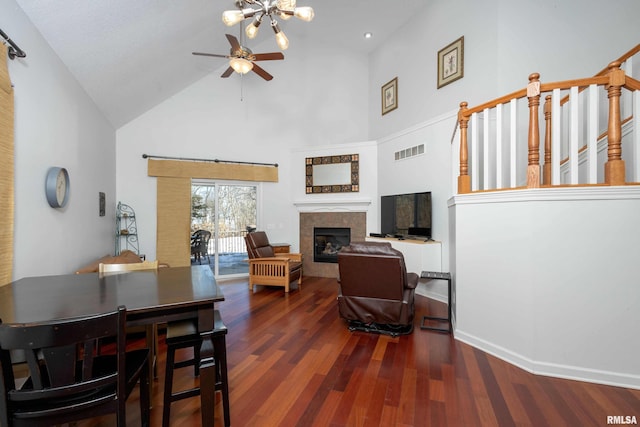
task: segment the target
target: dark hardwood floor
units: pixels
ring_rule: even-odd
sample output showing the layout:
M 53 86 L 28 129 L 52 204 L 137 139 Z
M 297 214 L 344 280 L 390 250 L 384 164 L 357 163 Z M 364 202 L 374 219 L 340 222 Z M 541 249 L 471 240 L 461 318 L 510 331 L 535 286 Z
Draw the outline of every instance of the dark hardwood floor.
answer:
M 249 292 L 246 280 L 220 282 L 226 299 L 219 307 L 229 331 L 227 338 L 230 392 L 231 420 L 233 426 L 556 426 L 606 426 L 608 416 L 634 416 L 640 421 L 640 391 L 533 375 L 441 333 L 421 330 L 418 321 L 426 314 L 446 315 L 446 305 L 416 295 L 416 326 L 413 334 L 396 338 L 349 331 L 338 315 L 336 299 L 336 280 L 323 278 L 305 278 L 302 288 L 285 295 L 281 288 L 261 288 L 255 293 Z M 199 398 L 193 398 L 172 404 L 171 426 L 200 425 Z M 161 426 L 164 353 L 161 340 L 160 367 L 153 397 L 152 426 Z M 137 391 L 128 400 L 128 425 L 140 425 Z M 186 387 L 194 382 L 191 369 L 176 374 L 175 387 Z M 79 426 L 113 426 L 113 416 L 79 423 Z M 219 398 L 216 407 L 216 426 L 223 426 L 222 410 Z

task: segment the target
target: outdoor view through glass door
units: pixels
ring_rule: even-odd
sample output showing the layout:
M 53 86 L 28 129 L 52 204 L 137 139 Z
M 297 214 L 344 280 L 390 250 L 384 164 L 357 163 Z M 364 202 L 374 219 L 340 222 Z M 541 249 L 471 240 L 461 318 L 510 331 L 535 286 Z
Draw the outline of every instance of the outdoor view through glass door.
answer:
M 248 270 L 246 247 L 244 237 L 248 231 L 253 231 L 257 222 L 257 185 L 235 184 L 212 182 L 193 182 L 191 194 L 191 264 L 210 264 L 216 276 L 227 276 L 247 274 Z

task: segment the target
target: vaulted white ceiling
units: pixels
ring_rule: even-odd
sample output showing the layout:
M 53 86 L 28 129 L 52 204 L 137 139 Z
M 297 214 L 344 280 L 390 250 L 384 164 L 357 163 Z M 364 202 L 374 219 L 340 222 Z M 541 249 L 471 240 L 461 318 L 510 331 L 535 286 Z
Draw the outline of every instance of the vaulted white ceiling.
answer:
M 224 10 L 236 8 L 232 0 L 17 0 L 16 1 L 53 49 L 115 127 L 119 127 L 208 74 L 227 67 L 222 60 L 216 68 L 201 57 L 194 57 L 191 52 L 196 51 L 227 54 L 230 48 L 224 33 L 239 35 L 239 26 L 228 28 L 221 22 L 221 15 Z M 309 23 L 293 19 L 280 24 L 292 44 L 298 36 L 363 53 L 371 52 L 426 4 L 428 0 L 298 0 L 298 6 L 313 6 L 316 18 Z M 259 35 L 249 46 L 272 40 L 273 51 L 278 51 L 271 29 L 264 24 Z M 373 32 L 373 38 L 364 40 L 364 32 Z

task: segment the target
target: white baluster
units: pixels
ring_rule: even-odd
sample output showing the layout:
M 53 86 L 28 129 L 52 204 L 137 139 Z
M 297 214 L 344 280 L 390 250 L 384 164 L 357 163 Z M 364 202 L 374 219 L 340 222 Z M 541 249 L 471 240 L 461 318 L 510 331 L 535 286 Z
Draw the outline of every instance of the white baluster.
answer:
M 560 170 L 561 154 L 561 145 L 562 113 L 560 105 L 561 97 L 560 89 L 554 89 L 552 92 L 552 120 L 551 118 L 552 126 L 552 164 L 551 181 L 552 185 L 559 185 L 561 182 Z
M 578 184 L 579 182 L 578 166 L 579 136 L 579 88 L 575 86 L 570 89 L 570 136 L 569 141 L 570 145 L 569 150 L 569 158 L 570 184 Z
M 478 113 L 473 113 L 471 116 L 471 151 L 470 155 L 471 161 L 471 187 L 472 191 L 478 190 L 479 182 L 479 171 L 478 164 L 479 166 L 478 145 L 478 135 L 479 131 L 478 126 Z
M 598 115 L 599 111 L 598 104 L 598 86 L 594 84 L 589 86 L 588 93 L 588 102 L 589 108 L 587 128 L 588 129 L 587 140 L 588 177 L 588 184 L 597 184 L 597 161 L 598 127 Z
M 503 170 L 502 151 L 502 143 L 503 145 L 502 136 L 502 104 L 498 104 L 496 107 L 496 186 L 495 184 L 496 189 L 503 188 L 503 181 L 502 174 Z
M 509 186 L 512 188 L 516 187 L 517 183 L 517 148 L 517 99 L 512 99 L 510 102 L 510 181 Z

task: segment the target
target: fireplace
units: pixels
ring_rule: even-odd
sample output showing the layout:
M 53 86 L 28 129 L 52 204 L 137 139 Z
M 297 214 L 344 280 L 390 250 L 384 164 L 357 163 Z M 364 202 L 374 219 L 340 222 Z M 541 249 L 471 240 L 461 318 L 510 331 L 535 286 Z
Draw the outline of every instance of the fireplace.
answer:
M 324 227 L 314 227 L 313 231 L 314 245 L 314 262 L 329 263 L 337 263 L 337 257 L 338 253 L 343 246 L 349 245 L 351 237 L 351 229 L 343 227 L 334 227 L 330 228 Z
M 333 262 L 314 262 L 314 256 L 315 249 L 314 228 L 322 227 L 329 228 L 348 228 L 350 231 L 350 242 L 359 241 L 364 241 L 366 232 L 366 212 L 362 211 L 338 211 L 336 207 L 336 211 L 306 212 L 300 212 L 300 251 L 303 255 L 303 263 L 304 275 L 308 276 L 332 278 L 337 278 L 339 274 L 338 269 L 338 264 Z M 358 206 L 358 209 L 365 210 L 365 209 Z M 315 204 L 310 207 L 316 208 Z

